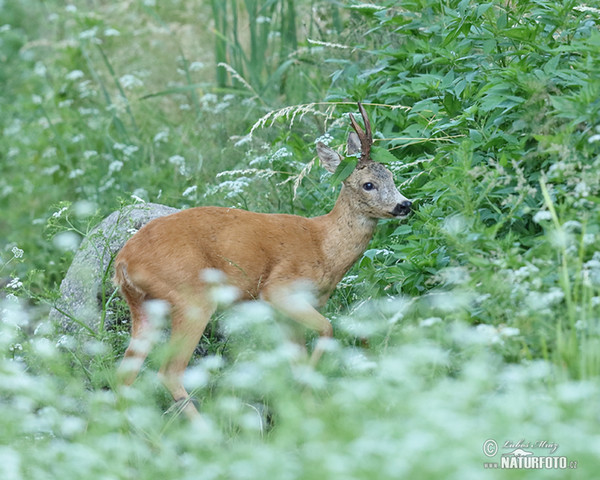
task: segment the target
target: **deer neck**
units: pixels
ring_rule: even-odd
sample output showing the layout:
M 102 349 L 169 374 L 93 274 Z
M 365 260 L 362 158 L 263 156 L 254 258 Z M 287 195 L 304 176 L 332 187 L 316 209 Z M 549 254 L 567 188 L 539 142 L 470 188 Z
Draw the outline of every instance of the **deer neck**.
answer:
M 322 225 L 323 239 L 322 250 L 328 264 L 331 279 L 336 284 L 364 252 L 372 238 L 377 225 L 377 220 L 361 214 L 359 208 L 351 194 L 343 185 L 340 194 L 332 211 L 326 215 L 315 218 Z

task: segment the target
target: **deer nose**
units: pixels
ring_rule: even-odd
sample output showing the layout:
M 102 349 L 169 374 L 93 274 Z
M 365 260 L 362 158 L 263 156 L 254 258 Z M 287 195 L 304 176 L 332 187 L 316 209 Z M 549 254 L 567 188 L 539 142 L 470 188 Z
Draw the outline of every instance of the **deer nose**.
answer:
M 412 204 L 413 203 L 407 200 L 396 205 L 393 211 L 392 212 L 393 215 L 398 216 L 406 216 L 410 213 Z

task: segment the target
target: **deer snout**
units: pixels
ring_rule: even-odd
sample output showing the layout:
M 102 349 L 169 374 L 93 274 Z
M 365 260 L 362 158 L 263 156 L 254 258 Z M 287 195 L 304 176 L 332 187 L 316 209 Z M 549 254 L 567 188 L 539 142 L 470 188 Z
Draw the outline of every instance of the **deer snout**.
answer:
M 399 203 L 397 204 L 392 212 L 393 215 L 399 217 L 404 217 L 408 215 L 411 211 L 412 202 L 406 200 Z

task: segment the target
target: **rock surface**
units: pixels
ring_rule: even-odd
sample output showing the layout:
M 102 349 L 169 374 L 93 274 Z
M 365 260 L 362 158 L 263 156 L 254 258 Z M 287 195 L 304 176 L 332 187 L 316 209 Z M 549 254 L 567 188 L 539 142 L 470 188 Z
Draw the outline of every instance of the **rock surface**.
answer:
M 114 321 L 109 308 L 103 309 L 103 305 L 114 293 L 115 289 L 110 280 L 112 276 L 112 260 L 128 239 L 138 230 L 152 219 L 175 213 L 180 210 L 159 204 L 146 203 L 127 206 L 111 214 L 92 230 L 81 244 L 66 275 L 61 284 L 60 296 L 50 314 L 51 319 L 60 323 L 65 330 L 72 332 L 87 330 L 97 332 L 102 328 L 109 328 Z

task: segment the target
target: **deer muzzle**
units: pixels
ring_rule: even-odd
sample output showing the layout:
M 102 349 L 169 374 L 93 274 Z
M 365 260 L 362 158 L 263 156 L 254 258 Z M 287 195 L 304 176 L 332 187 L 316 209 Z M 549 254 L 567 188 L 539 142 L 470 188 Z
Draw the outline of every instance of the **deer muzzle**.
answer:
M 411 201 L 405 200 L 400 203 L 396 204 L 395 208 L 393 209 L 392 214 L 397 217 L 405 217 L 409 215 L 411 211 L 412 203 Z

